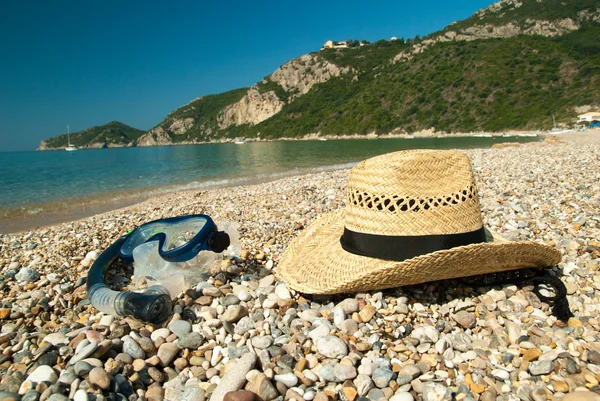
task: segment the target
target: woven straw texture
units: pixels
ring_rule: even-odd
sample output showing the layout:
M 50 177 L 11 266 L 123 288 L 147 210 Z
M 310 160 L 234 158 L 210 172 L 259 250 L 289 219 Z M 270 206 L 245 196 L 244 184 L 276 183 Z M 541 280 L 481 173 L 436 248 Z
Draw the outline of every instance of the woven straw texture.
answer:
M 353 254 L 342 249 L 339 241 L 345 226 L 353 231 L 384 235 L 417 235 L 462 233 L 482 228 L 480 208 L 469 160 L 463 153 L 447 151 L 418 150 L 392 153 L 364 161 L 352 169 L 348 186 L 348 208 L 321 217 L 290 243 L 279 263 L 277 274 L 289 287 L 300 292 L 312 294 L 327 294 L 355 292 L 396 287 L 446 279 L 470 276 L 522 268 L 552 266 L 562 259 L 558 250 L 531 242 L 511 242 L 488 232 L 488 242 L 463 246 L 419 256 L 399 262 L 382 260 Z
M 345 218 L 346 227 L 352 231 L 383 235 L 420 235 L 464 233 L 482 228 L 482 222 L 479 202 L 469 159 L 463 153 L 448 151 L 412 150 L 387 154 L 363 161 L 353 168 L 349 176 L 347 207 Z

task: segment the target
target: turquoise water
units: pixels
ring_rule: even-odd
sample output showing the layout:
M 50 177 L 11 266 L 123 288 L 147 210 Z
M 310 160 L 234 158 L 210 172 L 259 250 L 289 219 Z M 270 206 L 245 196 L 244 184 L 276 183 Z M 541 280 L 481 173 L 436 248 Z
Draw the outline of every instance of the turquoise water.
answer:
M 256 142 L 242 144 L 217 144 L 82 150 L 71 152 L 61 151 L 0 153 L 0 232 L 8 232 L 76 217 L 145 199 L 152 195 L 176 190 L 238 185 L 246 183 L 271 180 L 283 176 L 351 166 L 356 162 L 375 155 L 409 148 L 438 148 L 442 149 L 484 147 L 503 142 L 529 142 L 540 138 L 490 137 L 462 138 L 348 140 Z

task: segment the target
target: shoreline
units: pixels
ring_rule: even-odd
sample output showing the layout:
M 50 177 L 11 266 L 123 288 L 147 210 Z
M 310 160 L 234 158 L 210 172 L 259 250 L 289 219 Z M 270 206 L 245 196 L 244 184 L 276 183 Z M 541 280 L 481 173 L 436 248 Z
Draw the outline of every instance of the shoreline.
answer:
M 67 199 L 62 199 L 36 204 L 26 204 L 22 206 L 0 209 L 0 233 L 12 233 L 69 221 L 86 217 L 138 203 L 156 196 L 190 190 L 203 190 L 212 188 L 227 187 L 266 182 L 283 177 L 321 171 L 327 171 L 346 167 L 348 163 L 313 167 L 289 167 L 286 171 L 226 177 L 219 177 L 175 185 L 157 186 L 138 189 L 133 189 L 129 191 L 109 192 L 92 195 L 82 195 Z M 408 148 L 416 146 L 430 147 L 432 141 L 437 143 L 437 138 L 426 137 L 399 143 L 399 146 Z M 482 138 L 484 143 L 475 146 L 489 147 L 497 143 L 514 140 L 519 141 L 538 141 L 542 138 L 502 138 L 498 137 L 498 141 L 490 138 Z M 454 136 L 440 140 L 440 144 L 455 140 L 467 138 L 480 139 L 480 138 Z M 405 138 L 386 138 L 381 141 L 394 140 L 401 141 Z M 366 141 L 366 138 L 354 138 Z M 358 159 L 349 164 L 361 161 Z
M 156 197 L 160 198 L 187 192 L 211 190 L 221 188 L 233 188 L 274 182 L 283 178 L 300 177 L 320 172 L 348 170 L 347 166 L 329 166 L 307 168 L 299 171 L 291 170 L 279 174 L 282 176 L 252 177 L 241 178 L 236 182 L 232 182 L 214 183 L 204 186 L 200 185 L 194 188 L 176 187 L 148 188 L 128 197 L 115 198 L 115 194 L 98 195 L 95 199 L 106 197 L 111 198 L 96 202 L 88 203 L 89 198 L 79 199 L 81 205 L 85 205 L 84 207 L 69 213 L 63 210 L 52 210 L 50 216 L 42 216 L 26 212 L 20 216 L 4 218 L 0 217 L 0 235 L 21 234 L 28 231 L 50 227 L 59 224 L 72 222 L 138 205 Z M 600 144 L 600 128 L 581 132 L 562 134 L 548 134 L 540 137 L 561 142 L 579 144 Z M 403 136 L 387 136 L 379 138 L 383 139 L 404 138 Z M 340 139 L 367 139 L 365 137 L 355 137 L 339 138 Z M 71 199 L 68 199 L 50 203 L 65 203 Z M 464 137 L 472 137 L 476 135 L 464 135 Z M 497 133 L 497 137 L 505 136 Z M 457 137 L 463 135 L 451 135 Z M 305 138 L 304 140 L 316 140 Z
M 38 213 L 24 212 L 20 215 L 7 217 L 0 217 L 0 234 L 18 234 L 31 230 L 45 228 L 58 224 L 71 222 L 122 209 L 142 203 L 154 198 L 160 198 L 181 193 L 208 191 L 223 188 L 231 188 L 268 183 L 279 180 L 283 178 L 296 177 L 330 171 L 344 170 L 356 163 L 346 163 L 346 164 L 288 170 L 276 174 L 225 179 L 218 181 L 209 181 L 200 182 L 190 188 L 190 184 L 172 187 L 157 187 L 140 190 L 133 194 L 111 193 L 98 195 L 93 197 L 73 198 L 36 205 L 25 205 L 34 208 L 38 207 L 44 210 Z M 78 206 L 74 212 L 69 212 L 60 207 L 52 208 L 53 205 L 61 205 L 72 201 Z M 49 210 L 43 209 L 50 207 Z

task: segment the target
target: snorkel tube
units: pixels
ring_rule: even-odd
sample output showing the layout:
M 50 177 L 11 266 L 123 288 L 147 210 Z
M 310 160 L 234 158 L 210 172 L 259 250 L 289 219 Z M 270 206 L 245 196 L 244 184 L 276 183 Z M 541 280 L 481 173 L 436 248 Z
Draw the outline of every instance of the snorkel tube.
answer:
M 172 314 L 172 304 L 168 291 L 159 286 L 150 287 L 145 293 L 113 291 L 104 282 L 104 275 L 106 270 L 118 256 L 118 251 L 128 238 L 129 233 L 121 237 L 101 254 L 89 270 L 87 282 L 88 297 L 92 305 L 103 313 L 125 317 L 130 316 L 139 320 L 155 324 L 160 324 L 166 321 Z

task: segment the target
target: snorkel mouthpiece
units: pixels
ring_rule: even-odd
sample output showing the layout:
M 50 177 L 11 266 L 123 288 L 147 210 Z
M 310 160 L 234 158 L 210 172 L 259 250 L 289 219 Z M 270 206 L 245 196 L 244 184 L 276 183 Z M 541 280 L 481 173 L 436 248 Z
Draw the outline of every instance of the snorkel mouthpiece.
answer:
M 141 293 L 130 292 L 128 293 L 121 292 L 126 295 L 117 300 L 116 311 L 119 315 L 126 316 L 130 316 L 142 321 L 148 322 L 154 324 L 161 324 L 171 317 L 172 313 L 172 303 L 169 295 L 164 293 L 155 293 L 151 291 Z

